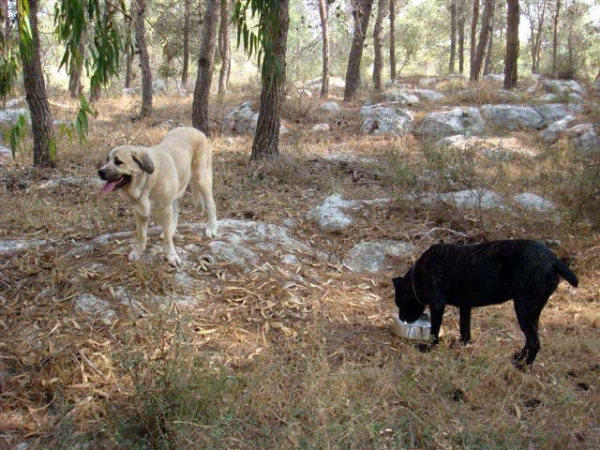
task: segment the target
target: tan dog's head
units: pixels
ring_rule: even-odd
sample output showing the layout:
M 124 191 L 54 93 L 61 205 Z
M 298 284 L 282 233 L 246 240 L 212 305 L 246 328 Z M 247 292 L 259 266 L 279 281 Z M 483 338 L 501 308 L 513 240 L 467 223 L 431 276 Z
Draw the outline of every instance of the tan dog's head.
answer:
M 129 146 L 122 146 L 113 149 L 110 153 L 106 164 L 98 170 L 98 174 L 101 179 L 107 182 L 100 191 L 106 193 L 129 186 L 130 185 L 135 187 L 140 182 L 142 173 L 152 174 L 155 168 L 153 162 L 144 148 Z

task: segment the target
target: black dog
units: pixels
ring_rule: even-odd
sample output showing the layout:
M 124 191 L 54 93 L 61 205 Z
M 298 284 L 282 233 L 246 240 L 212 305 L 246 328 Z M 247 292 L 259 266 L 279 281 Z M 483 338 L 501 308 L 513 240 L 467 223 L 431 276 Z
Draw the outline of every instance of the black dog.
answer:
M 455 245 L 441 244 L 430 247 L 409 270 L 405 276 L 394 278 L 395 298 L 401 320 L 411 323 L 417 320 L 428 305 L 431 313 L 431 345 L 439 343 L 439 333 L 446 304 L 458 307 L 460 312 L 460 333 L 462 342 L 466 343 L 471 339 L 470 328 L 471 308 L 502 303 L 512 299 L 520 327 L 525 334 L 526 342 L 524 348 L 513 356 L 515 365 L 532 364 L 540 348 L 538 325 L 540 313 L 559 283 L 559 275 L 575 287 L 579 284 L 577 277 L 554 253 L 541 243 L 530 240 L 503 240 L 474 245 Z

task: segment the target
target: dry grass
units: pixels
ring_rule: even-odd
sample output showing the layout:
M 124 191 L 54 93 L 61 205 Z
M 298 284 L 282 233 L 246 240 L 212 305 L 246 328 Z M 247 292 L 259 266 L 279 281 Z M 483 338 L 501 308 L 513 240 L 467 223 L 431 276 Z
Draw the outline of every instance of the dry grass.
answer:
M 340 257 L 359 241 L 383 238 L 411 241 L 417 249 L 413 255 L 399 259 L 393 272 L 371 275 L 350 274 L 343 266 L 318 262 L 300 266 L 294 280 L 280 268 L 241 271 L 233 266 L 205 263 L 190 275 L 201 282 L 200 305 L 188 310 L 178 306 L 177 272 L 159 260 L 130 265 L 123 254 L 130 242 L 114 243 L 75 258 L 66 256 L 67 251 L 108 232 L 133 229 L 131 213 L 117 196 L 100 196 L 91 188 L 62 187 L 40 191 L 43 181 L 65 175 L 92 179 L 110 147 L 127 142 L 155 143 L 167 132 L 163 122 L 189 124 L 190 97 L 173 100 L 159 97 L 153 122 L 132 122 L 137 106 L 131 98 L 104 99 L 87 144 L 61 143 L 59 169 L 41 172 L 29 169 L 30 154 L 21 153 L 16 162 L 1 161 L 0 239 L 42 238 L 51 244 L 0 259 L 0 424 L 0 449 L 28 441 L 30 448 L 155 449 L 165 448 L 272 449 L 306 448 L 359 449 L 583 449 L 600 447 L 600 369 L 598 281 L 600 254 L 589 187 L 594 181 L 586 162 L 571 157 L 566 147 L 542 148 L 530 136 L 516 134 L 511 137 L 538 148 L 540 157 L 491 162 L 473 150 L 442 152 L 411 137 L 395 139 L 357 135 L 357 111 L 347 112 L 327 136 L 311 133 L 313 103 L 291 103 L 286 112 L 293 131 L 282 139 L 282 159 L 268 164 L 249 164 L 250 137 L 214 136 L 215 197 L 221 218 L 251 219 L 276 224 L 295 219 L 294 235 Z M 446 338 L 438 350 L 425 355 L 390 334 L 388 327 L 394 309 L 390 277 L 405 272 L 413 259 L 435 241 L 466 242 L 513 237 L 546 239 L 561 256 L 569 259 L 582 283 L 577 291 L 562 283 L 541 317 L 542 350 L 530 373 L 513 370 L 508 358 L 523 342 L 510 304 L 478 310 L 474 315 L 474 342 L 465 349 L 456 345 L 458 313 L 450 308 L 445 319 Z M 499 211 L 461 211 L 446 205 L 429 205 L 406 201 L 406 194 L 489 188 L 508 195 L 528 190 L 557 201 L 564 219 Z M 392 203 L 373 205 L 345 232 L 327 236 L 306 219 L 306 212 L 334 192 L 356 199 L 393 198 Z M 108 300 L 116 316 L 95 320 L 74 309 L 73 300 L 82 291 Z M 244 97 L 216 100 L 212 112 L 217 122 Z M 142 301 L 136 313 L 118 300 L 117 290 L 124 287 Z M 182 224 L 201 220 L 185 198 L 182 207 Z M 325 161 L 329 154 L 359 155 L 368 161 Z M 206 241 L 185 233 L 176 244 L 193 243 L 206 251 Z M 154 294 L 167 296 L 163 304 L 150 301 Z

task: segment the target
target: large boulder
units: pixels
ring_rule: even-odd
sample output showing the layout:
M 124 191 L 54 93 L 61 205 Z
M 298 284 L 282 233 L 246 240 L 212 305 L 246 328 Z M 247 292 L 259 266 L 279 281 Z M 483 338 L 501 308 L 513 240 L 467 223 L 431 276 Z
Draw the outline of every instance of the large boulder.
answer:
M 376 272 L 387 269 L 393 264 L 393 258 L 402 256 L 412 252 L 415 248 L 409 243 L 388 240 L 382 240 L 378 241 L 364 242 L 358 244 L 352 248 L 344 260 L 344 264 L 353 272 Z
M 359 203 L 355 201 L 344 200 L 340 195 L 335 194 L 326 198 L 323 203 L 312 210 L 308 214 L 308 218 L 316 222 L 323 231 L 333 232 L 342 231 L 353 223 L 353 219 L 345 213 L 345 209 L 359 208 Z
M 231 132 L 239 134 L 252 130 L 252 121 L 255 113 L 252 109 L 253 102 L 247 101 L 242 103 L 228 113 L 223 122 L 223 132 Z
M 552 124 L 569 116 L 574 116 L 582 112 L 582 105 L 574 104 L 552 103 L 554 104 L 546 104 L 533 106 L 536 112 L 542 116 L 546 124 Z
M 360 130 L 362 134 L 389 134 L 401 136 L 412 130 L 413 124 L 413 115 L 407 110 L 395 104 L 384 104 L 386 103 L 361 107 L 360 114 L 362 120 L 362 124 Z
M 495 126 L 511 130 L 537 130 L 542 128 L 546 123 L 544 117 L 536 111 L 534 107 L 528 106 L 501 104 L 488 104 L 481 107 L 483 117 L 487 120 L 491 121 Z
M 480 134 L 484 128 L 484 121 L 478 109 L 474 107 L 467 107 L 463 108 L 454 108 L 448 111 L 436 112 L 432 113 L 425 117 L 417 132 L 421 135 L 433 137 L 439 137 L 455 135 L 459 134 L 474 135 Z
M 585 95 L 585 90 L 579 83 L 574 80 L 545 79 L 544 79 L 541 82 L 541 87 L 544 92 L 554 94 L 565 95 L 572 94 L 576 94 L 581 96 Z
M 317 109 L 316 113 L 318 117 L 323 118 L 331 118 L 339 116 L 341 112 L 341 108 L 338 103 L 333 101 L 329 101 L 322 104 Z

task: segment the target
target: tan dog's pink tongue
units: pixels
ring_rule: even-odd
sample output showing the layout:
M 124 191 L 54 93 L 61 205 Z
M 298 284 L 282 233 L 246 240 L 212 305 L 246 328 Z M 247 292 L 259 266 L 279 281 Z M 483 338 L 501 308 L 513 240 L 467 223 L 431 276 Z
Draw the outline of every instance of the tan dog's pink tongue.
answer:
M 109 181 L 101 188 L 100 192 L 103 194 L 105 194 L 114 191 L 115 187 L 116 187 L 117 181 Z

